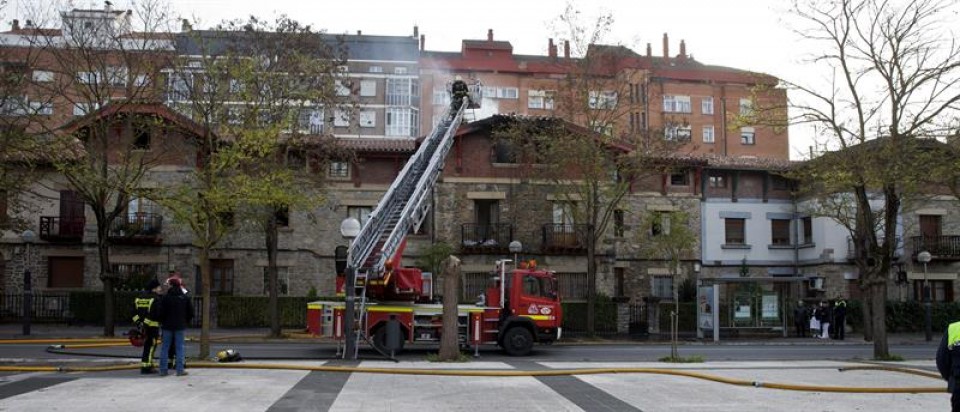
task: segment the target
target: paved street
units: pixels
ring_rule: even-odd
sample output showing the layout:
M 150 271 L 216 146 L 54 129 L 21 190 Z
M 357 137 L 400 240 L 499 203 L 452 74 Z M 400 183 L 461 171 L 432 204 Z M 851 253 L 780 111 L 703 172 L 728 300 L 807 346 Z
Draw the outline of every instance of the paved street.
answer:
M 538 347 L 532 357 L 508 358 L 494 348 L 483 348 L 479 357 L 464 363 L 443 364 L 424 361 L 436 348 L 407 350 L 396 362 L 378 360 L 373 352 L 363 351 L 360 363 L 335 359 L 335 346 L 312 339 L 264 340 L 262 331 L 216 330 L 213 336 L 243 335 L 247 338 L 215 341 L 212 349 L 235 348 L 248 359 L 238 365 L 271 365 L 279 369 L 223 369 L 191 368 L 187 377 L 140 376 L 137 370 L 75 373 L 43 372 L 0 372 L 0 411 L 124 411 L 135 410 L 298 411 L 302 410 L 335 411 L 521 411 L 532 410 L 555 411 L 838 411 L 861 410 L 931 411 L 949 410 L 947 393 L 916 393 L 917 388 L 943 388 L 941 379 L 887 371 L 867 370 L 838 371 L 840 367 L 872 365 L 872 346 L 858 338 L 843 341 L 785 338 L 762 340 L 734 340 L 723 342 L 686 342 L 679 348 L 682 356 L 703 356 L 705 363 L 667 364 L 656 361 L 669 353 L 669 346 L 661 342 L 588 342 Z M 0 330 L 0 366 L 45 365 L 78 366 L 132 364 L 139 351 L 127 345 L 115 347 L 69 348 L 75 341 L 62 340 L 69 347 L 61 353 L 47 352 L 50 343 L 14 341 L 23 337 L 9 324 Z M 547 371 L 599 368 L 653 368 L 663 370 L 700 372 L 716 378 L 746 380 L 747 387 L 684 376 L 643 373 L 567 374 L 556 376 L 448 376 L 293 370 L 306 367 L 333 366 L 398 369 L 452 369 L 472 371 Z M 935 344 L 915 335 L 890 335 L 891 351 L 907 360 L 887 364 L 932 372 Z M 39 328 L 32 338 L 89 338 L 99 333 L 93 328 Z M 887 388 L 908 393 L 831 393 L 828 388 Z M 804 391 L 776 389 L 762 386 L 774 383 L 817 386 Z M 190 344 L 187 354 L 196 353 L 196 344 Z
M 947 410 L 948 394 L 852 394 L 794 391 L 731 385 L 686 377 L 643 374 L 612 374 L 530 377 L 463 377 L 271 370 L 191 369 L 189 377 L 141 377 L 137 371 L 90 373 L 31 373 L 9 374 L 0 378 L 0 411 L 119 411 L 142 410 L 292 411 L 305 410 L 356 411 L 526 411 L 530 410 L 553 411 L 777 411 L 782 410 L 825 411 L 876 410 L 919 411 Z M 851 363 L 818 361 L 764 362 L 709 362 L 701 364 L 669 365 L 658 363 L 596 363 L 572 362 L 544 363 L 523 360 L 512 362 L 472 362 L 460 364 L 363 361 L 360 367 L 492 370 L 504 371 L 610 367 L 664 368 L 693 370 L 723 377 L 758 381 L 846 387 L 937 387 L 943 384 L 932 378 L 884 371 L 855 371 L 839 372 L 837 368 Z M 931 361 L 919 361 L 900 366 L 931 367 Z M 294 365 L 319 365 L 327 363 L 297 361 Z

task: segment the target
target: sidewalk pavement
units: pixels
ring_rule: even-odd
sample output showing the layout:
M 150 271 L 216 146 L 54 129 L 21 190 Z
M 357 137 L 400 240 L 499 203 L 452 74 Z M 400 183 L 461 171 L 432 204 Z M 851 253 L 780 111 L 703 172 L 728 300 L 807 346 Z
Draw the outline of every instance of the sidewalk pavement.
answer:
M 15 339 L 104 339 L 102 326 L 72 326 L 57 324 L 32 324 L 30 336 L 22 335 L 22 325 L 17 323 L 1 323 L 0 328 L 0 340 Z M 845 340 L 823 339 L 808 337 L 729 338 L 714 342 L 710 338 L 702 339 L 681 338 L 680 344 L 687 345 L 862 345 L 871 343 L 863 340 L 863 334 L 849 333 Z M 270 328 L 213 328 L 210 332 L 212 338 L 240 341 L 259 341 L 270 342 L 279 340 L 267 338 Z M 625 344 L 632 345 L 655 344 L 668 344 L 670 339 L 661 339 L 655 336 L 645 339 L 562 338 L 557 345 Z M 888 333 L 888 344 L 893 345 L 914 345 L 927 344 L 923 333 Z M 281 340 L 309 339 L 313 340 L 320 339 L 307 334 L 303 330 L 283 329 L 284 336 Z M 130 326 L 117 326 L 114 338 L 124 338 Z M 199 337 L 201 331 L 197 328 L 187 329 L 187 337 Z M 933 342 L 940 342 L 941 334 L 933 334 Z

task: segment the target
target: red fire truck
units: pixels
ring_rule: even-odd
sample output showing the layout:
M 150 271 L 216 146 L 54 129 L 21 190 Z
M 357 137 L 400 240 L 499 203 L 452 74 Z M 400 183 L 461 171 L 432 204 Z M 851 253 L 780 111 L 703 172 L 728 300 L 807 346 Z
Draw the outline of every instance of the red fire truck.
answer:
M 522 356 L 530 353 L 535 343 L 549 344 L 560 338 L 561 332 L 562 311 L 555 274 L 526 264 L 514 269 L 510 260 L 497 262 L 498 271 L 492 271 L 489 285 L 476 304 L 458 304 L 458 326 L 459 340 L 463 346 L 498 345 L 509 355 Z M 416 292 L 417 300 L 375 301 L 366 304 L 364 318 L 359 321 L 370 344 L 388 353 L 387 335 L 390 322 L 399 322 L 400 344 L 394 351 L 401 350 L 404 343 L 438 343 L 441 337 L 443 304 L 423 303 L 432 301 L 430 277 L 424 279 L 417 268 L 399 268 L 396 282 L 385 287 L 370 285 L 371 296 L 400 295 L 412 296 Z M 308 307 L 308 328 L 311 333 L 341 340 L 347 338 L 343 321 L 344 302 L 335 301 L 310 303 Z
M 345 293 L 346 302 L 313 302 L 308 305 L 309 329 L 315 334 L 334 337 L 345 344 L 344 358 L 355 358 L 358 344 L 365 341 L 380 349 L 400 350 L 404 342 L 439 342 L 443 306 L 432 302 L 432 278 L 425 278 L 420 269 L 400 267 L 406 234 L 420 227 L 430 208 L 429 196 L 441 172 L 455 133 L 462 121 L 466 110 L 479 108 L 481 85 L 474 83 L 471 94 L 465 82 L 458 78 L 452 85 L 454 99 L 448 117 L 439 122 L 405 165 L 362 227 L 355 221 L 341 229 L 353 227 L 350 247 L 344 249 L 343 272 L 338 267 L 337 290 Z M 555 276 L 550 272 L 537 269 L 533 260 L 510 270 L 507 260 L 500 260 L 491 276 L 491 284 L 476 305 L 458 305 L 460 343 L 478 345 L 495 343 L 512 355 L 526 355 L 535 342 L 549 343 L 559 338 L 561 330 L 561 309 Z

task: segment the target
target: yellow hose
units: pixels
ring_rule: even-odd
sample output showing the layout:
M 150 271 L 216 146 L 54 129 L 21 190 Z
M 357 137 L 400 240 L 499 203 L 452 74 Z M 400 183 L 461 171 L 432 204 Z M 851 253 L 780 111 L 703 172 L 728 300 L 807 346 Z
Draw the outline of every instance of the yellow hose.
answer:
M 946 393 L 945 385 L 934 387 L 847 387 L 791 384 L 772 382 L 764 382 L 730 378 L 709 374 L 684 370 L 652 368 L 596 368 L 537 370 L 531 371 L 509 370 L 443 370 L 404 368 L 372 368 L 283 364 L 227 363 L 201 362 L 190 362 L 187 366 L 191 368 L 267 370 L 286 370 L 357 373 L 444 376 L 485 377 L 519 377 L 564 376 L 603 374 L 631 374 L 635 373 L 680 376 L 738 386 L 814 392 L 855 393 Z M 135 369 L 140 368 L 139 364 L 89 367 L 51 366 L 0 366 L 0 372 L 96 372 Z M 882 367 L 874 368 L 862 367 L 863 369 L 871 369 L 904 372 L 896 368 Z M 844 370 L 850 370 L 861 367 L 851 367 Z

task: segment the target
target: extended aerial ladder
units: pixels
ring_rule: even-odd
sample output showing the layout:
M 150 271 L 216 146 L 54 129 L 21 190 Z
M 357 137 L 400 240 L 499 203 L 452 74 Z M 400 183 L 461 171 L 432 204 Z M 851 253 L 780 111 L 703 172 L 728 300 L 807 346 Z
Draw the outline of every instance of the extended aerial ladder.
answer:
M 407 162 L 349 247 L 347 264 L 353 269 L 345 275 L 354 277 L 345 283 L 354 287 L 356 305 L 353 329 L 356 336 L 346 336 L 359 344 L 365 337 L 368 287 L 373 284 L 385 286 L 391 281 L 392 269 L 400 266 L 399 260 L 405 244 L 405 236 L 412 230 L 418 230 L 428 213 L 431 204 L 427 199 L 441 173 L 445 159 L 453 143 L 454 135 L 462 122 L 465 111 L 478 107 L 474 102 L 480 99 L 465 99 L 457 111 L 450 110 L 451 114 L 442 120 L 431 132 L 416 152 Z

